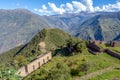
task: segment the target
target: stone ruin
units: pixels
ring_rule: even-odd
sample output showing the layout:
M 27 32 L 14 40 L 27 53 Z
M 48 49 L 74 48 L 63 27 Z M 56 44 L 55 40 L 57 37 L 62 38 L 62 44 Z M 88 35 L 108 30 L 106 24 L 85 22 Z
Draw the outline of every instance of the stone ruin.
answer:
M 113 47 L 120 47 L 120 42 L 114 41 L 110 41 L 110 44 L 109 45 Z
M 47 52 L 36 57 L 36 59 L 28 64 L 20 68 L 17 72 L 17 74 L 18 74 L 22 77 L 24 77 L 36 70 L 46 63 L 50 61 L 52 59 L 52 55 L 50 51 L 48 52 Z

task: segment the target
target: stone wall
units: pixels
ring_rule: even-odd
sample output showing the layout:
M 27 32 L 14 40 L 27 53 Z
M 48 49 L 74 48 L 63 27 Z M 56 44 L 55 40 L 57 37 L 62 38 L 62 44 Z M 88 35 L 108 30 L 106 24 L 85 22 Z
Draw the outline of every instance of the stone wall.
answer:
M 108 49 L 106 49 L 105 52 L 110 55 L 116 58 L 120 59 L 120 54 L 112 51 Z
M 94 40 L 90 40 L 89 43 L 96 44 L 97 45 L 102 44 L 106 44 L 106 42 L 104 41 Z
M 110 42 L 110 46 L 115 47 L 120 47 L 120 42 L 112 41 Z
M 95 52 L 103 52 L 105 50 L 101 48 L 97 45 L 93 43 L 91 43 L 87 45 L 88 48 Z
M 47 53 L 40 55 L 36 58 L 37 59 L 28 64 L 20 68 L 17 72 L 17 74 L 20 74 L 20 76 L 25 77 L 26 76 L 37 69 L 41 66 L 46 63 L 52 59 L 52 55 L 51 52 L 47 52 Z

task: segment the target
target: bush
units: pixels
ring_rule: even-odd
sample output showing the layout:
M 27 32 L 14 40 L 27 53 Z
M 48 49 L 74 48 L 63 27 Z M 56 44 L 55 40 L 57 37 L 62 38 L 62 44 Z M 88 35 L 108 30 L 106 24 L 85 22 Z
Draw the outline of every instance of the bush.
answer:
M 48 75 L 48 79 L 46 80 L 70 80 L 71 79 L 70 70 L 69 68 L 66 64 L 58 63 L 57 62 L 56 66 L 51 69 L 49 74 Z

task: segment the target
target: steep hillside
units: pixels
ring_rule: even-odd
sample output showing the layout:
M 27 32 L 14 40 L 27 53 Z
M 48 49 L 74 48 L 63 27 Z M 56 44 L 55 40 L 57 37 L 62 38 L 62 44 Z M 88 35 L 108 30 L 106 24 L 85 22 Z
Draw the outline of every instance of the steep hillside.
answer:
M 2 10 L 1 8 L 0 13 L 0 53 L 1 53 L 15 47 L 26 43 L 37 33 L 42 29 L 46 27 L 52 27 L 52 25 L 51 25 L 44 20 L 44 18 L 27 10 L 26 9 L 22 9 L 8 10 Z
M 59 46 L 62 46 L 66 44 L 68 40 L 70 40 L 72 37 L 68 34 L 56 28 L 51 28 L 53 29 L 44 29 L 41 31 L 30 40 L 30 42 L 23 46 L 20 46 L 13 49 L 5 53 L 0 55 L 0 62 L 1 64 L 4 63 L 2 64 L 6 63 L 4 64 L 8 63 L 14 59 L 12 58 L 16 58 L 14 57 L 21 55 L 29 59 L 26 59 L 29 61 L 33 59 L 34 59 L 34 57 L 42 53 L 39 49 L 40 45 L 39 47 L 40 42 L 44 42 L 46 46 L 45 49 L 48 50 L 56 50 L 56 49 L 61 47 Z M 32 59 L 29 58 L 31 57 Z
M 117 71 L 117 73 L 112 76 L 111 75 L 111 79 L 117 78 L 119 71 L 120 65 L 119 67 L 120 61 L 120 60 L 109 55 L 105 53 L 99 53 L 96 55 L 94 55 L 88 52 L 86 45 L 87 41 L 81 40 L 77 38 L 73 37 L 61 30 L 56 28 L 50 28 L 52 29 L 47 28 L 42 30 L 36 35 L 31 39 L 29 43 L 23 46 L 18 47 L 13 49 L 6 53 L 0 55 L 0 71 L 4 70 L 3 71 L 3 73 L 0 73 L 3 77 L 6 77 L 6 73 L 5 71 L 10 69 L 11 71 L 11 67 L 15 69 L 18 69 L 24 65 L 29 63 L 35 59 L 37 55 L 44 53 L 44 52 L 41 51 L 40 46 L 41 41 L 43 46 L 42 49 L 44 48 L 47 50 L 51 50 L 54 56 L 53 57 L 51 61 L 46 64 L 45 64 L 35 71 L 29 75 L 24 78 L 23 80 L 47 80 L 45 79 L 52 80 L 82 80 L 84 77 L 84 80 L 90 79 L 91 77 L 90 78 L 91 74 L 94 79 L 95 76 L 95 78 L 100 75 L 103 75 L 109 72 L 110 71 Z M 57 51 L 58 55 L 54 55 L 55 54 L 56 50 Z M 70 54 L 68 55 L 64 55 L 64 53 Z M 16 77 L 13 75 L 9 77 Z M 108 75 L 110 76 L 112 73 Z M 9 68 L 9 69 L 6 68 L 10 67 Z M 45 44 L 46 46 L 43 45 Z M 8 72 L 7 74 L 9 74 Z M 6 78 L 8 78 L 9 76 Z M 18 79 L 17 77 L 16 79 Z M 7 65 L 4 65 L 5 64 Z M 1 79 L 1 76 L 0 77 Z
M 79 30 L 75 32 L 77 33 L 76 36 L 78 37 L 86 39 L 99 40 L 103 40 L 107 41 L 114 40 L 118 38 L 120 33 L 120 12 L 112 12 L 114 13 L 110 13 L 102 14 L 98 15 L 82 23 L 78 29 Z
M 76 13 L 72 14 L 74 13 L 68 14 L 57 15 L 49 16 L 44 16 L 46 20 L 47 18 L 48 22 L 56 26 L 56 27 L 61 29 L 65 31 L 70 33 L 71 34 L 75 34 L 72 32 L 76 31 L 77 27 L 79 27 L 79 25 L 81 25 L 84 21 L 89 19 L 95 16 L 95 15 L 102 14 L 100 13 L 90 13 L 80 12 L 82 13 L 78 13 L 74 14 Z
M 92 17 L 97 14 L 95 13 L 87 13 L 71 14 L 50 16 L 41 16 L 33 13 L 25 9 L 20 9 L 8 10 L 0 9 L 0 34 L 1 32 L 0 37 L 0 53 L 4 52 L 15 47 L 26 43 L 29 42 L 30 39 L 37 33 L 42 29 L 47 27 L 51 28 L 49 27 L 56 27 L 61 29 L 72 34 L 75 29 L 76 31 L 76 29 L 83 21 Z
M 56 28 L 49 29 L 48 27 L 48 29 L 44 29 L 41 31 L 36 35 L 32 38 L 32 39 L 27 45 L 19 54 L 23 54 L 26 55 L 32 54 L 32 50 L 33 51 L 37 53 L 39 53 L 38 47 L 39 49 L 39 44 L 40 42 L 44 42 L 46 45 L 46 49 L 49 50 L 54 50 L 59 47 L 65 44 L 66 44 L 67 40 L 68 40 L 72 37 L 71 36 L 64 32 Z
M 115 40 L 119 38 L 119 31 L 115 31 L 118 30 L 119 30 L 119 13 L 108 13 L 104 12 L 92 13 L 87 13 L 83 12 L 76 14 L 65 14 L 59 15 L 45 16 L 41 16 L 33 13 L 25 9 L 24 9 L 4 10 L 0 9 L 0 47 L 0 53 L 2 53 L 8 50 L 20 45 L 25 44 L 36 34 L 42 29 L 47 27 L 51 28 L 52 27 L 61 29 L 71 34 L 71 35 L 75 35 L 79 37 L 79 38 L 88 39 L 106 40 L 108 41 L 114 39 Z M 109 33 L 112 33 L 110 36 Z M 116 27 L 113 27 L 114 26 Z

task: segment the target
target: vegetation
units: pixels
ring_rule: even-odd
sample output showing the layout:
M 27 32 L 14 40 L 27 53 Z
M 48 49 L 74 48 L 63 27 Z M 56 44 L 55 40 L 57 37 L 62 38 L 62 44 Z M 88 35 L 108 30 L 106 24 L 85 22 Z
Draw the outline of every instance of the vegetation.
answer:
M 112 47 L 104 44 L 100 44 L 100 48 L 101 47 L 105 49 L 109 49 L 118 53 L 120 53 L 120 47 Z
M 66 66 L 67 70 L 70 70 L 69 76 L 70 74 L 72 79 L 73 78 L 77 76 L 82 76 L 90 73 L 95 72 L 99 70 L 101 70 L 109 67 L 118 66 L 116 65 L 120 64 L 120 61 L 119 60 L 108 55 L 104 53 L 102 53 L 98 55 L 93 55 L 86 51 L 82 53 L 78 53 L 74 55 L 70 56 L 59 56 L 55 57 L 51 60 L 52 61 L 43 66 L 39 69 L 37 70 L 33 73 L 26 77 L 24 80 L 28 80 L 33 79 L 31 80 L 37 79 L 33 76 L 39 76 L 39 79 L 41 80 L 52 79 L 52 77 L 48 77 L 47 73 L 48 75 L 51 71 L 51 75 L 60 75 L 58 74 L 60 73 L 62 76 L 62 73 L 59 72 L 59 73 L 57 71 L 59 70 L 55 67 L 53 67 L 57 65 L 57 63 L 61 63 L 60 64 L 68 66 L 67 68 Z M 56 72 L 53 72 L 52 73 L 52 69 L 53 71 L 55 68 Z M 63 73 L 66 74 L 68 73 Z M 66 79 L 69 80 L 71 79 Z M 63 78 L 62 80 L 64 80 Z M 42 72 L 44 73 L 41 73 Z
M 71 37 L 71 36 L 64 32 L 58 29 L 54 29 L 54 28 L 52 29 L 44 29 L 40 32 L 34 37 L 32 39 L 29 43 L 23 46 L 18 47 L 11 50 L 3 54 L 2 53 L 0 57 L 0 61 L 2 64 L 0 65 L 4 66 L 2 65 L 12 66 L 16 68 L 17 69 L 22 66 L 31 61 L 34 59 L 35 59 L 35 57 L 41 54 L 41 51 L 39 50 L 39 46 L 38 44 L 43 41 L 45 42 L 47 46 L 46 47 L 47 50 L 55 50 L 61 46 L 67 43 L 67 39 L 68 41 Z
M 20 76 L 16 74 L 16 70 L 12 68 L 4 68 L 0 70 L 0 79 L 3 80 L 17 80 L 15 79 L 20 80 L 21 80 L 21 77 Z
M 120 70 L 118 69 L 119 70 L 114 69 L 116 70 L 109 71 L 105 73 L 104 73 L 101 75 L 96 76 L 95 78 L 89 79 L 90 80 L 119 80 L 120 78 Z
M 14 58 L 18 50 L 22 48 L 24 46 L 20 46 L 15 48 L 14 48 L 5 53 L 1 54 L 0 55 L 0 62 L 1 68 L 3 66 L 4 68 L 7 64 L 8 67 L 10 64 L 10 63 Z
M 76 78 L 78 76 L 80 77 L 93 72 L 98 72 L 96 71 L 101 70 L 110 67 L 116 66 L 120 64 L 120 60 L 117 59 L 108 55 L 109 54 L 101 53 L 97 55 L 94 55 L 88 52 L 86 45 L 87 42 L 82 40 L 80 40 L 77 38 L 72 37 L 66 33 L 58 29 L 44 29 L 36 35 L 28 44 L 17 49 L 13 49 L 13 51 L 16 50 L 16 52 L 14 52 L 14 56 L 6 63 L 10 63 L 10 67 L 11 66 L 15 69 L 17 69 L 35 59 L 36 56 L 42 53 L 39 49 L 39 45 L 37 45 L 41 42 L 45 42 L 46 44 L 46 49 L 48 50 L 52 50 L 53 52 L 53 56 L 54 56 L 50 62 L 42 66 L 37 70 L 23 79 L 24 80 L 72 80 L 72 78 Z M 60 54 L 58 57 L 57 54 Z M 1 68 L 2 70 L 2 66 L 1 64 Z M 6 52 L 4 55 L 7 54 Z M 11 50 L 10 52 L 12 52 Z
M 114 51 L 118 53 L 120 53 L 120 47 L 106 47 L 109 49 Z

